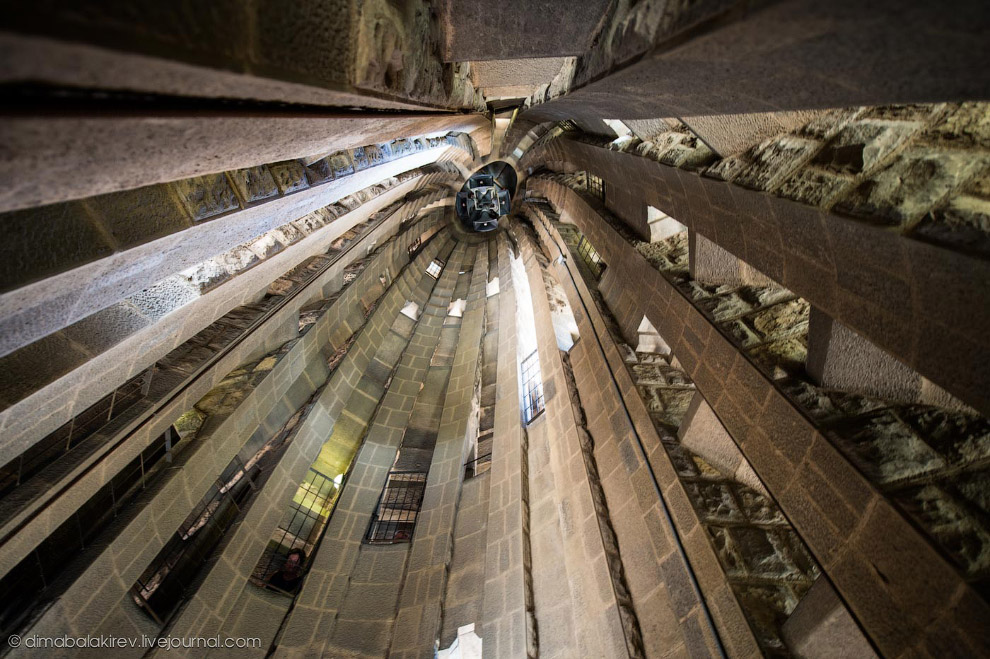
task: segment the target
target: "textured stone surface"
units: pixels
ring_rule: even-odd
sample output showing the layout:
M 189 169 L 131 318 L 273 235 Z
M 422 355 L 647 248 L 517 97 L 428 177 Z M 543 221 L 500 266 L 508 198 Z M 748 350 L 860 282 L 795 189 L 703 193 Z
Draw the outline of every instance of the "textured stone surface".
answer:
M 11 103 L 3 144 L 11 268 L 0 303 L 5 409 L 0 415 L 0 576 L 12 602 L 45 586 L 24 632 L 42 636 L 100 634 L 155 637 L 164 629 L 134 606 L 130 586 L 173 547 L 216 538 L 174 531 L 213 494 L 235 455 L 262 470 L 219 543 L 199 556 L 179 613 L 163 627 L 171 637 L 257 637 L 276 656 L 429 657 L 473 624 L 490 656 L 741 656 L 986 654 L 990 568 L 990 422 L 961 399 L 987 412 L 989 189 L 987 104 L 958 101 L 985 97 L 986 8 L 970 1 L 920 7 L 793 1 L 745 7 L 730 0 L 497 7 L 456 14 L 478 3 L 378 0 L 167 8 L 121 3 L 71 8 L 62 0 L 42 0 L 41 12 L 12 9 L 9 24 L 34 36 L 0 36 Z M 497 233 L 475 235 L 451 222 L 451 191 L 493 151 L 503 150 L 518 167 L 527 193 Z M 583 50 L 524 79 L 494 59 L 506 79 L 478 94 L 467 63 L 442 63 L 455 18 L 476 18 L 509 31 L 475 31 L 472 45 Z M 366 542 L 373 515 L 398 503 L 381 495 L 391 468 L 422 471 L 426 486 L 409 535 L 390 545 Z M 288 542 L 307 547 L 306 577 L 294 601 L 263 588 L 274 546 Z M 311 466 L 342 485 L 311 528 L 293 530 Z M 537 355 L 545 409 L 526 423 L 520 409 L 520 360 Z M 60 557 L 94 510 L 116 517 L 57 577 Z M 502 95 L 529 96 L 519 112 L 495 102 L 494 118 L 448 114 Z M 366 112 L 369 107 L 407 109 L 412 101 L 438 111 L 432 117 Z M 568 38 L 568 26 L 595 11 L 585 40 Z M 6 580 L 41 565 L 44 581 L 26 586 Z M 166 432 L 173 438 L 168 461 L 146 449 Z M 600 271 L 575 247 L 589 243 L 607 265 Z M 473 125 L 474 134 L 442 134 L 450 122 Z M 902 104 L 805 110 L 888 100 Z M 424 272 L 434 257 L 443 266 L 437 279 Z M 66 248 L 66 234 L 89 244 Z
M 577 5 L 557 0 L 546 0 L 537 5 L 512 3 L 493 13 L 491 5 L 475 0 L 454 0 L 447 4 L 444 20 L 447 61 L 482 60 L 513 60 L 521 58 L 552 58 L 583 53 L 594 37 L 607 4 L 600 0 L 594 0 Z
M 512 86 L 534 86 L 548 83 L 558 74 L 565 62 L 565 58 L 543 57 L 545 58 L 511 59 L 502 59 L 471 62 L 471 78 L 476 87 L 486 88 Z
M 917 418 L 917 410 L 886 407 L 883 402 L 805 388 L 802 394 L 796 377 L 759 371 L 752 362 L 734 353 L 724 335 L 697 321 L 703 313 L 686 301 L 699 289 L 705 296 L 720 292 L 688 287 L 676 276 L 668 280 L 650 274 L 652 268 L 636 251 L 615 220 L 599 214 L 592 201 L 550 180 L 529 181 L 529 187 L 563 210 L 561 218 L 575 223 L 611 265 L 602 292 L 617 311 L 617 323 L 638 322 L 645 311 L 662 335 L 678 337 L 671 342 L 672 354 L 703 390 L 722 392 L 711 406 L 734 438 L 741 437 L 740 447 L 803 539 L 814 551 L 875 643 L 882 647 L 904 647 L 917 643 L 916 625 L 934 617 L 906 603 L 909 580 L 883 579 L 864 571 L 863 560 L 873 561 L 883 573 L 909 574 L 912 559 L 894 560 L 903 553 L 881 550 L 896 538 L 925 553 L 927 565 L 937 567 L 943 585 L 909 597 L 948 598 L 983 560 L 983 530 L 967 523 L 943 529 L 910 504 L 910 483 L 941 478 L 949 462 L 943 448 L 936 450 L 920 436 L 931 437 L 932 425 L 917 430 L 906 419 Z M 774 603 L 792 606 L 801 592 L 773 592 L 759 586 L 736 591 L 746 606 L 762 607 Z M 706 510 L 733 517 L 740 508 L 736 501 L 709 487 L 697 489 Z M 912 617 L 894 630 L 886 613 L 875 615 L 855 603 L 876 602 L 878 597 Z M 971 425 L 976 419 L 942 410 L 954 418 L 951 443 L 982 433 Z M 933 518 L 952 519 L 956 505 L 941 493 L 928 506 Z M 836 550 L 844 545 L 870 555 L 848 568 L 848 559 L 836 559 Z M 726 558 L 736 555 L 734 547 L 751 546 L 759 557 L 761 543 L 750 544 L 725 533 Z M 632 295 L 622 281 L 650 281 L 651 297 Z M 793 306 L 794 299 L 773 294 L 753 296 L 773 306 Z M 961 642 L 970 643 L 969 623 L 959 622 L 950 633 Z M 679 471 L 686 474 L 709 473 L 680 459 Z M 861 516 L 873 500 L 875 509 L 864 525 Z M 792 319 L 778 326 L 784 335 L 795 327 Z M 783 535 L 770 544 L 782 547 L 792 546 Z M 753 624 L 764 631 L 770 619 L 756 618 Z M 974 476 L 983 469 L 978 463 L 967 463 Z M 808 418 L 823 419 L 823 424 L 812 430 Z M 763 520 L 766 507 L 756 505 L 754 513 Z M 787 398 L 799 399 L 804 415 Z M 817 409 L 815 399 L 826 401 L 826 407 Z M 878 496 L 878 491 L 890 492 L 890 499 Z M 768 386 L 771 375 L 781 384 Z M 834 439 L 830 446 L 821 432 Z

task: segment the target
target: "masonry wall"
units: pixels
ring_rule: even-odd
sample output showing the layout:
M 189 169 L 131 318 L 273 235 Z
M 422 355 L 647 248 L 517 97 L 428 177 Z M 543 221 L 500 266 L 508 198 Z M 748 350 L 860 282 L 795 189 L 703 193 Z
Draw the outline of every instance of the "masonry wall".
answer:
M 986 319 L 977 310 L 989 309 L 983 288 L 968 283 L 987 279 L 986 261 L 970 254 L 986 237 L 966 229 L 950 231 L 945 220 L 981 188 L 984 153 L 977 125 L 981 104 L 957 106 L 922 106 L 922 110 L 870 108 L 845 113 L 837 111 L 802 128 L 800 132 L 764 141 L 745 155 L 718 160 L 712 153 L 691 159 L 702 145 L 687 149 L 678 142 L 644 146 L 642 156 L 569 139 L 551 141 L 542 149 L 530 150 L 521 166 L 544 164 L 558 171 L 588 170 L 607 181 L 607 205 L 641 238 L 647 237 L 646 205 L 652 205 L 702 234 L 779 283 L 796 292 L 971 405 L 986 411 L 982 392 L 989 390 L 970 367 L 972 355 L 983 355 Z M 859 149 L 864 160 L 849 165 L 835 159 L 842 150 Z M 966 318 L 957 317 L 961 309 L 973 310 Z M 938 172 L 929 182 L 925 168 Z M 903 188 L 894 184 L 904 177 Z
M 529 181 L 530 189 L 539 190 L 590 239 L 605 259 L 622 295 L 609 302 L 619 319 L 641 319 L 645 314 L 670 344 L 675 355 L 702 393 L 721 392 L 706 396 L 718 416 L 806 542 L 875 644 L 884 652 L 897 652 L 926 640 L 917 638 L 917 630 L 937 622 L 940 634 L 953 634 L 963 643 L 981 644 L 955 604 L 965 598 L 966 617 L 985 611 L 985 603 L 967 585 L 955 567 L 840 454 L 751 361 L 739 354 L 731 342 L 711 326 L 710 321 L 662 277 L 581 196 L 558 184 Z M 912 588 L 908 572 L 920 561 L 929 567 L 929 580 L 923 593 Z M 901 611 L 903 627 L 892 625 L 891 610 Z M 649 295 L 630 295 L 648 285 Z

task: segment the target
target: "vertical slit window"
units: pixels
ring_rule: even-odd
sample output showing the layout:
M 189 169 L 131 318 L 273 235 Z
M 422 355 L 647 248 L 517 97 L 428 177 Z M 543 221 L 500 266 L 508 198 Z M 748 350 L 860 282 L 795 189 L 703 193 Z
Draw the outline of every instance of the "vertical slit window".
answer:
M 524 359 L 521 365 L 522 375 L 523 407 L 524 423 L 529 423 L 544 411 L 544 393 L 538 353 L 535 349 L 529 356 Z
M 427 474 L 423 472 L 393 470 L 389 472 L 386 484 L 377 506 L 365 542 L 373 544 L 390 544 L 410 541 L 418 514 L 422 504 L 425 490 Z
M 255 585 L 270 586 L 273 578 L 280 574 L 291 553 L 301 550 L 310 557 L 326 525 L 342 484 L 342 475 L 335 479 L 311 468 L 306 479 L 297 490 L 287 514 L 280 523 L 268 545 L 262 558 L 256 566 L 252 578 Z M 302 573 L 291 584 L 293 593 L 298 587 L 302 578 Z M 287 592 L 284 578 L 273 587 Z
M 586 172 L 586 183 L 588 192 L 600 200 L 604 205 L 606 197 L 606 186 L 603 179 L 595 175 Z
M 577 246 L 578 254 L 597 279 L 600 279 L 606 267 L 599 254 L 583 234 Z
M 159 624 L 164 624 L 173 614 L 213 550 L 237 516 L 244 502 L 253 490 L 253 483 L 261 471 L 256 466 L 249 471 L 236 457 L 184 521 L 178 530 L 134 585 L 132 592 L 135 602 Z

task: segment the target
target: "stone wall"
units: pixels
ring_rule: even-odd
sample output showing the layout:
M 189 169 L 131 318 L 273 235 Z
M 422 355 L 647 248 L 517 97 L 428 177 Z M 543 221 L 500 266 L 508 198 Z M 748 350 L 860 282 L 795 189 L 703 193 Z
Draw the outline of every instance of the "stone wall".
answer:
M 606 180 L 607 205 L 642 239 L 648 236 L 646 205 L 655 206 L 849 326 L 965 402 L 984 411 L 982 375 L 969 368 L 973 355 L 984 355 L 987 319 L 974 310 L 988 308 L 984 288 L 968 285 L 987 278 L 987 261 L 967 248 L 974 234 L 959 220 L 954 231 L 938 219 L 958 199 L 976 198 L 986 158 L 979 136 L 982 104 L 896 108 L 869 108 L 825 115 L 792 134 L 767 141 L 743 156 L 697 162 L 680 157 L 667 165 L 662 161 L 677 145 L 660 152 L 660 162 L 571 140 L 555 140 L 525 156 L 522 167 L 545 165 L 560 171 L 588 170 Z M 801 203 L 785 197 L 795 181 L 818 171 L 841 186 L 820 200 L 799 196 Z M 925 180 L 924 161 L 940 171 L 928 184 L 907 185 L 884 201 L 866 202 L 903 169 Z M 829 173 L 832 152 L 842 148 L 868 154 L 856 173 Z M 924 226 L 946 226 L 937 243 L 926 236 Z M 652 147 L 644 143 L 636 148 L 648 154 Z M 842 146 L 843 130 L 849 140 L 860 139 Z M 961 307 L 973 311 L 960 319 Z
M 967 599 L 968 616 L 985 610 L 985 603 L 962 579 L 956 568 L 839 453 L 823 435 L 754 364 L 738 353 L 731 342 L 711 326 L 711 322 L 631 248 L 628 242 L 578 195 L 558 185 L 530 180 L 529 188 L 549 198 L 560 211 L 563 219 L 573 221 L 603 255 L 624 294 L 613 307 L 621 325 L 646 315 L 671 346 L 673 353 L 702 392 L 723 392 L 708 399 L 719 418 L 818 560 L 871 638 L 881 650 L 927 642 L 916 633 L 936 619 L 924 612 L 943 612 L 938 624 L 942 633 L 952 633 L 963 642 L 981 643 L 971 638 L 972 628 L 955 617 L 951 604 L 958 596 Z M 924 595 L 927 606 L 917 606 L 919 594 L 910 589 L 910 566 L 922 560 L 929 568 L 929 586 Z M 903 627 L 891 628 L 890 610 L 902 611 Z M 630 290 L 640 290 L 647 285 L 651 295 L 628 296 Z M 884 614 L 878 614 L 878 602 L 883 602 Z
M 441 173 L 415 178 L 322 226 L 303 217 L 300 221 L 309 235 L 294 244 L 299 250 L 280 250 L 221 287 L 212 289 L 192 300 L 180 296 L 177 309 L 145 327 L 143 317 L 135 311 L 121 319 L 112 314 L 105 320 L 101 335 L 83 334 L 95 343 L 92 349 L 58 350 L 75 344 L 59 332 L 37 344 L 47 350 L 33 350 L 29 347 L 10 355 L 11 373 L 24 373 L 17 386 L 20 391 L 29 390 L 82 359 L 86 362 L 69 373 L 9 407 L 0 414 L 4 420 L 8 450 L 16 453 L 15 447 L 29 445 L 80 413 L 105 394 L 150 366 L 158 359 L 237 306 L 255 301 L 273 279 L 314 255 L 326 252 L 338 239 L 379 211 L 400 200 L 408 193 L 449 180 L 449 174 Z M 372 230 L 371 240 L 381 240 L 381 231 Z M 35 401 L 44 398 L 45 404 L 39 407 Z M 389 226 L 400 220 L 395 216 Z M 302 229 L 293 235 L 304 235 Z

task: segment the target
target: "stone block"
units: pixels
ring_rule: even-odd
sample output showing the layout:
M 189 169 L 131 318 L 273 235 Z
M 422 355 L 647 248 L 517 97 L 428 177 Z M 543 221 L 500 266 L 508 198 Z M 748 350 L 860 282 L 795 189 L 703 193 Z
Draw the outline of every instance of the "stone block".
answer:
M 237 198 L 225 175 L 220 173 L 178 180 L 169 184 L 176 193 L 194 222 L 200 221 L 215 217 L 239 208 Z
M 850 613 L 839 598 L 827 578 L 821 576 L 801 600 L 781 628 L 782 636 L 788 648 L 795 656 L 804 657 L 814 656 L 824 659 L 838 659 L 851 656 L 869 658 L 877 656 Z
M 700 393 L 696 393 L 689 409 L 678 431 L 682 446 L 701 456 L 712 466 L 728 478 L 737 479 L 743 484 L 758 491 L 763 491 L 763 486 L 744 458 L 738 447 Z
M 695 231 L 690 231 L 689 236 L 690 262 L 690 271 L 692 278 L 700 282 L 715 285 L 747 285 L 764 286 L 772 283 L 769 279 L 726 250 Z
M 855 175 L 870 170 L 880 163 L 895 149 L 922 126 L 916 122 L 865 120 L 851 122 L 845 125 L 825 146 L 816 156 L 812 162 L 817 165 L 833 171 Z
M 309 187 L 309 183 L 307 177 L 307 170 L 300 161 L 293 160 L 289 160 L 269 165 L 268 167 L 282 195 L 289 194 Z
M 97 227 L 85 205 L 80 202 L 70 202 L 3 214 L 5 242 L 5 258 L 0 261 L 0 292 L 6 292 L 40 279 L 77 267 L 109 255 L 114 251 L 114 247 Z
M 265 165 L 226 172 L 240 199 L 249 204 L 264 200 L 279 195 L 277 186 L 270 170 Z
M 350 154 L 346 152 L 338 152 L 329 157 L 333 173 L 334 178 L 340 178 L 351 175 L 355 172 L 355 167 L 351 160 Z
M 192 225 L 180 204 L 167 185 L 154 185 L 141 188 L 102 195 L 85 200 L 85 204 L 92 214 L 97 217 L 116 243 L 118 249 L 127 249 L 182 230 Z
M 812 306 L 809 326 L 807 372 L 817 384 L 827 388 L 908 403 L 918 402 L 921 394 L 922 378 L 918 373 L 863 337 L 817 308 Z
M 377 620 L 384 621 L 389 619 L 394 615 L 396 601 L 398 597 L 400 582 L 376 584 L 352 582 L 348 590 L 346 599 L 340 613 L 341 618 L 346 618 L 358 620 Z
M 0 358 L 0 399 L 8 405 L 12 405 L 47 384 L 71 371 L 90 359 L 90 354 L 74 342 L 63 332 L 57 332 Z
M 930 212 L 914 230 L 915 234 L 927 241 L 954 249 L 971 253 L 987 258 L 990 254 L 990 232 L 986 231 L 990 224 L 990 201 L 971 195 L 959 194 L 950 198 L 948 202 Z
M 132 305 L 126 302 L 121 302 L 108 307 L 73 324 L 63 330 L 64 335 L 93 355 L 99 354 L 122 341 L 135 332 L 149 325 L 150 321 Z
M 903 151 L 898 158 L 860 184 L 846 199 L 835 206 L 837 211 L 889 225 L 902 227 L 922 217 L 950 192 L 960 187 L 990 162 L 989 157 L 975 157 L 970 153 L 954 151 L 934 150 L 929 147 L 915 146 Z
M 306 176 L 308 181 L 311 186 L 318 185 L 330 181 L 334 179 L 334 172 L 329 156 L 318 160 L 310 164 L 305 166 Z
M 390 627 L 385 620 L 369 621 L 347 619 L 342 617 L 337 623 L 329 644 L 325 649 L 326 656 L 382 656 L 385 652 L 389 642 L 388 632 Z
M 818 149 L 819 142 L 789 136 L 769 140 L 756 149 L 751 163 L 734 179 L 734 183 L 748 188 L 765 191 L 769 191 L 777 187 L 787 177 L 811 158 Z
M 181 275 L 176 275 L 162 280 L 154 285 L 127 298 L 127 302 L 138 310 L 140 314 L 153 321 L 157 321 L 174 310 L 187 304 L 197 299 L 200 293 L 197 286 Z

